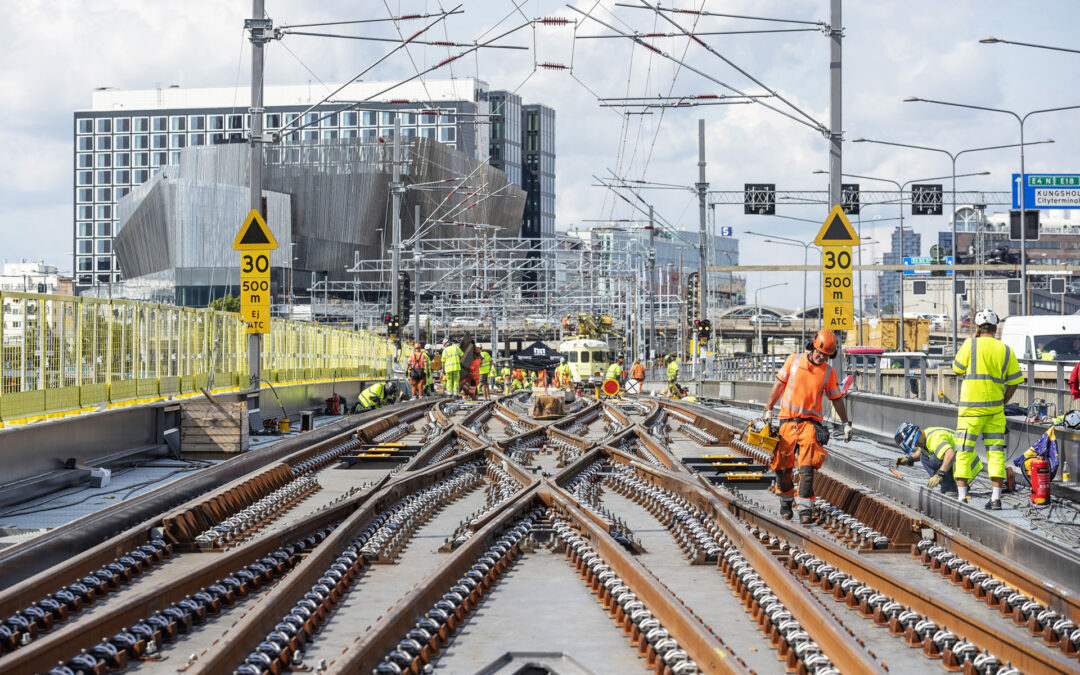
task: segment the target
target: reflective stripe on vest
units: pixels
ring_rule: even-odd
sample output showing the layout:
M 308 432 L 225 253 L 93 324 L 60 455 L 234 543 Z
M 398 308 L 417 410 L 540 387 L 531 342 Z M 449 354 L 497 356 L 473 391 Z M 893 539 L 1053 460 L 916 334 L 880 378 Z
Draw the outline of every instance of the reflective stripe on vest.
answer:
M 459 347 L 452 345 L 444 350 L 442 360 L 444 371 L 449 372 L 459 371 L 463 354 Z
M 361 404 L 365 406 L 371 406 L 382 401 L 385 396 L 385 385 L 382 383 L 378 383 L 364 390 L 358 397 Z
M 933 427 L 925 430 L 926 436 L 926 447 L 931 450 L 938 459 L 943 461 L 945 453 L 948 449 L 955 449 L 956 439 L 953 430 L 941 427 Z
M 807 382 L 804 377 L 815 378 L 820 376 L 808 369 L 801 371 L 800 366 L 805 356 L 801 354 L 795 356 L 788 371 L 788 379 L 780 405 L 780 418 L 808 417 L 819 420 L 823 420 L 822 407 L 822 396 L 832 368 L 826 363 L 818 382 Z M 807 395 L 813 397 L 814 407 L 808 409 L 794 403 L 797 387 L 800 402 L 804 402 Z
M 969 350 L 966 364 L 954 359 L 955 366 L 966 371 L 963 376 L 958 406 L 960 415 L 993 415 L 999 413 L 1003 407 L 1006 382 L 1017 377 L 1019 373 L 1010 375 L 1006 372 L 1013 357 L 1011 348 L 993 338 L 969 338 Z M 1003 356 L 1002 362 L 998 363 L 998 356 Z

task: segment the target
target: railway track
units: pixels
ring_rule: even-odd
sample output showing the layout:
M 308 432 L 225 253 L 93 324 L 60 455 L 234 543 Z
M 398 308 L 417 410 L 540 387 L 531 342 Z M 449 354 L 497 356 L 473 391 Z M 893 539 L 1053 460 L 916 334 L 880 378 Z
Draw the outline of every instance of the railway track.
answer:
M 991 551 L 863 487 L 821 472 L 822 507 L 817 524 L 806 527 L 781 519 L 759 463 L 767 457 L 728 420 L 694 407 L 660 400 L 578 401 L 560 420 L 532 420 L 524 395 L 491 402 L 427 400 L 361 423 L 266 462 L 212 491 L 170 507 L 76 556 L 43 568 L 0 595 L 0 672 L 64 674 L 121 672 L 280 674 L 292 670 L 341 673 L 513 672 L 532 662 L 557 672 L 780 673 L 910 672 L 919 669 L 991 675 L 1078 672 L 1080 605 L 1072 590 L 1050 584 Z

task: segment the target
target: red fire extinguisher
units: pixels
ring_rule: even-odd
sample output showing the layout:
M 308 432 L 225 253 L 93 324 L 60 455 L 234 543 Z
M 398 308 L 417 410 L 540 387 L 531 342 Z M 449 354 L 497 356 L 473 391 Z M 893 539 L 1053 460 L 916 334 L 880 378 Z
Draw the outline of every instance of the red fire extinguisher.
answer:
M 1041 458 L 1036 458 L 1030 462 L 1029 468 L 1029 472 L 1031 483 L 1031 502 L 1034 504 L 1044 504 L 1048 502 L 1050 497 L 1050 489 L 1051 475 L 1049 462 Z

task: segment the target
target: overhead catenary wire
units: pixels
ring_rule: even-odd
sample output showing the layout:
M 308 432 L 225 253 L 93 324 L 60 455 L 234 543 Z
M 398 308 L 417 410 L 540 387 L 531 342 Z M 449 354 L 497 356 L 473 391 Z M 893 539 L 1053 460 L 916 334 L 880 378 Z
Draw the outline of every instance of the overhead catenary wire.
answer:
M 460 9 L 461 4 L 453 10 L 434 13 L 414 14 L 381 18 L 325 22 L 285 25 L 278 29 L 283 31 L 298 28 L 302 28 L 377 23 L 395 21 L 416 20 L 420 19 L 438 17 L 445 17 L 454 14 L 463 14 L 464 10 Z
M 645 47 L 695 73 L 729 90 L 746 96 L 745 92 L 714 77 L 702 70 L 690 65 L 683 60 L 674 57 L 646 42 L 642 39 L 634 35 L 624 34 L 635 42 Z M 809 122 L 756 98 L 754 102 L 798 123 L 820 132 L 828 129 L 812 118 Z M 619 31 L 614 26 L 592 16 L 591 19 L 612 30 Z M 571 5 L 566 5 L 575 11 L 581 12 Z M 800 109 L 799 114 L 806 115 Z
M 687 14 L 702 16 L 706 16 L 763 21 L 819 26 L 826 25 L 823 21 L 802 20 L 744 15 L 714 12 L 703 9 L 699 10 L 658 7 L 656 11 L 661 12 Z M 626 3 L 615 2 L 615 6 L 624 7 L 635 9 L 642 9 L 642 6 Z

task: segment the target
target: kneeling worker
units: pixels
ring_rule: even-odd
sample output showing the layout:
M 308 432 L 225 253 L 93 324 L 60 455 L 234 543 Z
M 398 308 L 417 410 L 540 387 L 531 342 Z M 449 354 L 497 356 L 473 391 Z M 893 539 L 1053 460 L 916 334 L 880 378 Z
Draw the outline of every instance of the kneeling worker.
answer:
M 386 404 L 396 402 L 399 393 L 396 382 L 379 382 L 364 389 L 359 395 L 357 404 L 354 408 L 354 412 L 363 412 L 381 407 Z
M 828 397 L 843 424 L 844 440 L 849 441 L 853 433 L 835 371 L 827 361 L 837 354 L 837 338 L 830 330 L 821 330 L 807 346 L 806 353 L 789 355 L 777 375 L 777 381 L 769 394 L 764 417 L 767 424 L 771 419 L 774 405 L 779 401 L 780 440 L 769 467 L 775 472 L 778 492 L 780 496 L 782 517 L 789 520 L 793 515 L 794 487 L 793 472 L 797 462 L 800 472 L 799 500 L 800 504 L 800 520 L 804 525 L 813 522 L 815 498 L 813 486 L 815 470 L 821 468 L 827 453 L 822 446 L 823 440 L 828 435 L 823 423 L 822 396 Z
M 940 427 L 929 427 L 925 431 L 913 423 L 905 422 L 898 427 L 895 434 L 896 443 L 905 453 L 906 457 L 899 457 L 894 460 L 894 466 L 906 465 L 911 467 L 917 459 L 931 476 L 926 485 L 931 489 L 939 485 L 942 493 L 958 493 L 957 478 L 969 483 L 982 471 L 983 466 L 977 455 L 971 452 L 972 456 L 964 462 L 957 461 L 956 444 L 957 440 L 953 430 Z

